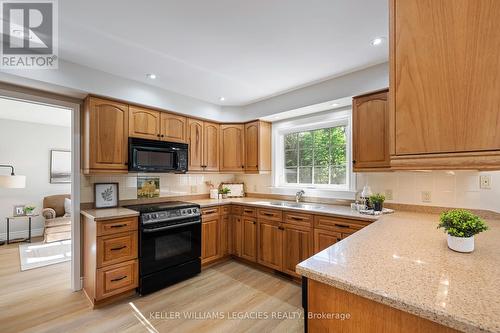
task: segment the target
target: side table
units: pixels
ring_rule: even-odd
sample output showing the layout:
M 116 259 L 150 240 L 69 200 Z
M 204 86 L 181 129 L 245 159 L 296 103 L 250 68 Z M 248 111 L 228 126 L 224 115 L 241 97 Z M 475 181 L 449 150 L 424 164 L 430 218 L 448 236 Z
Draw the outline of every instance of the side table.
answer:
M 26 242 L 31 243 L 31 239 L 32 219 L 33 217 L 37 217 L 39 215 L 24 215 L 20 216 L 10 216 L 6 218 L 7 224 L 7 244 L 15 243 L 20 242 Z M 11 220 L 24 219 L 28 218 L 29 229 L 28 230 L 28 238 L 19 238 L 11 240 L 10 239 L 10 224 Z

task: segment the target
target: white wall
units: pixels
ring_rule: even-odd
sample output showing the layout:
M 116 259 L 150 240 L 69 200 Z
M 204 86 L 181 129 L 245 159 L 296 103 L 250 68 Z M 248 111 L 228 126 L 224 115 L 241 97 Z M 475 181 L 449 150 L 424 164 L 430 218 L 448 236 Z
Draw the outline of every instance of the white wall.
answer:
M 0 119 L 0 164 L 9 164 L 14 165 L 16 174 L 26 176 L 26 189 L 10 189 L 0 188 L 0 239 L 6 239 L 6 228 L 5 217 L 13 215 L 13 206 L 19 204 L 36 206 L 37 214 L 41 211 L 43 198 L 48 195 L 71 193 L 71 184 L 50 184 L 49 180 L 50 164 L 50 149 L 62 149 L 71 150 L 71 128 L 10 120 Z M 20 237 L 19 231 L 27 230 L 27 221 L 17 220 L 11 223 L 11 237 Z M 41 235 L 43 231 L 44 219 L 40 216 L 35 218 L 32 227 L 35 235 Z M 0 169 L 2 175 L 9 174 L 9 169 Z

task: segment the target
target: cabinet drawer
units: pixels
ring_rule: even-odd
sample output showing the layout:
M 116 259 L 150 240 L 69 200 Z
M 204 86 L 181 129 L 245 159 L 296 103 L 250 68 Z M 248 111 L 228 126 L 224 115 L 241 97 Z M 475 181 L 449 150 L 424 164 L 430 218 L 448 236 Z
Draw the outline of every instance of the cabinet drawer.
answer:
M 221 214 L 225 215 L 230 214 L 231 210 L 231 207 L 227 205 L 226 206 L 222 206 L 221 209 Z
M 296 225 L 304 226 L 308 227 L 312 227 L 313 223 L 313 215 L 306 214 L 293 212 L 285 212 L 284 215 L 284 222 Z
M 100 268 L 109 265 L 137 258 L 138 256 L 138 235 L 137 231 L 128 232 L 120 234 L 97 237 L 97 267 Z
M 97 270 L 96 293 L 96 300 L 100 300 L 136 288 L 138 285 L 138 260 L 133 260 L 103 268 Z
M 107 221 L 97 222 L 97 236 L 102 236 L 106 235 L 119 233 L 126 232 L 138 229 L 138 217 L 130 217 L 126 218 L 115 219 Z
M 242 214 L 243 216 L 256 217 L 256 208 L 252 207 L 243 207 L 242 210 Z
M 242 215 L 243 209 L 243 207 L 241 206 L 237 206 L 233 205 L 231 208 L 231 213 L 234 215 Z
M 201 211 L 203 221 L 204 220 L 220 216 L 219 215 L 219 207 L 211 207 L 207 208 L 203 208 Z
M 320 228 L 337 232 L 342 233 L 353 233 L 361 229 L 369 223 L 365 221 L 352 220 L 341 218 L 325 216 L 320 216 L 316 215 L 314 218 L 314 228 Z
M 281 222 L 282 220 L 282 211 L 273 209 L 265 209 L 259 208 L 257 211 L 257 216 L 260 220 L 260 218 L 272 221 L 276 221 Z

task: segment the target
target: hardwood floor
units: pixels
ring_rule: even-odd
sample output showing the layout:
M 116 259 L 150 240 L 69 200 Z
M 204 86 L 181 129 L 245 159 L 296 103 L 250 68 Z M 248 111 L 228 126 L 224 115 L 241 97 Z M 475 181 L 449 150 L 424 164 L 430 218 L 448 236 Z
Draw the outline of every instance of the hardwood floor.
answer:
M 82 292 L 71 292 L 70 287 L 70 263 L 66 262 L 37 269 L 19 272 L 19 257 L 17 245 L 0 246 L 0 325 L 2 333 L 13 332 L 267 332 L 303 332 L 303 326 L 301 302 L 301 289 L 298 284 L 271 274 L 257 270 L 235 261 L 230 261 L 208 268 L 196 277 L 144 297 L 135 296 L 115 304 L 94 310 L 90 309 L 89 304 Z M 278 313 L 289 318 L 271 318 Z

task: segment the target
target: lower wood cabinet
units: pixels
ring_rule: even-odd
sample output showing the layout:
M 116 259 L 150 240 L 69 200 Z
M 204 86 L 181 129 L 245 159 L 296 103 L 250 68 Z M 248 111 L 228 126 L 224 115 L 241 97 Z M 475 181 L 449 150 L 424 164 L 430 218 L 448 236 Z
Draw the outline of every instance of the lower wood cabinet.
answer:
M 258 224 L 258 263 L 277 270 L 281 270 L 283 262 L 283 240 L 282 227 L 280 226 L 280 222 L 276 221 L 259 219 Z
M 314 253 L 317 253 L 325 249 L 334 244 L 342 239 L 342 237 L 340 233 L 328 230 L 318 229 L 314 229 Z
M 209 220 L 203 220 L 202 225 L 201 258 L 202 264 L 210 262 L 219 258 L 220 256 L 219 231 L 219 217 Z
M 282 271 L 293 276 L 299 276 L 295 270 L 296 265 L 305 260 L 313 255 L 313 233 L 312 228 L 283 223 L 282 225 L 283 243 L 283 256 Z
M 247 260 L 257 262 L 257 223 L 255 218 L 243 217 L 241 224 L 241 249 L 240 256 Z
M 236 256 L 241 256 L 242 240 L 242 217 L 239 215 L 233 215 L 232 218 L 231 228 L 232 234 L 232 242 L 231 253 Z
M 83 247 L 83 286 L 85 293 L 93 305 L 107 302 L 113 297 L 117 297 L 123 294 L 133 293 L 138 284 L 138 217 L 130 217 L 97 221 L 85 215 L 82 219 Z
M 220 221 L 220 237 L 219 241 L 220 247 L 220 254 L 221 256 L 225 256 L 229 254 L 229 249 L 231 245 L 230 242 L 229 231 L 230 233 L 230 216 L 229 214 L 225 214 L 221 216 Z

